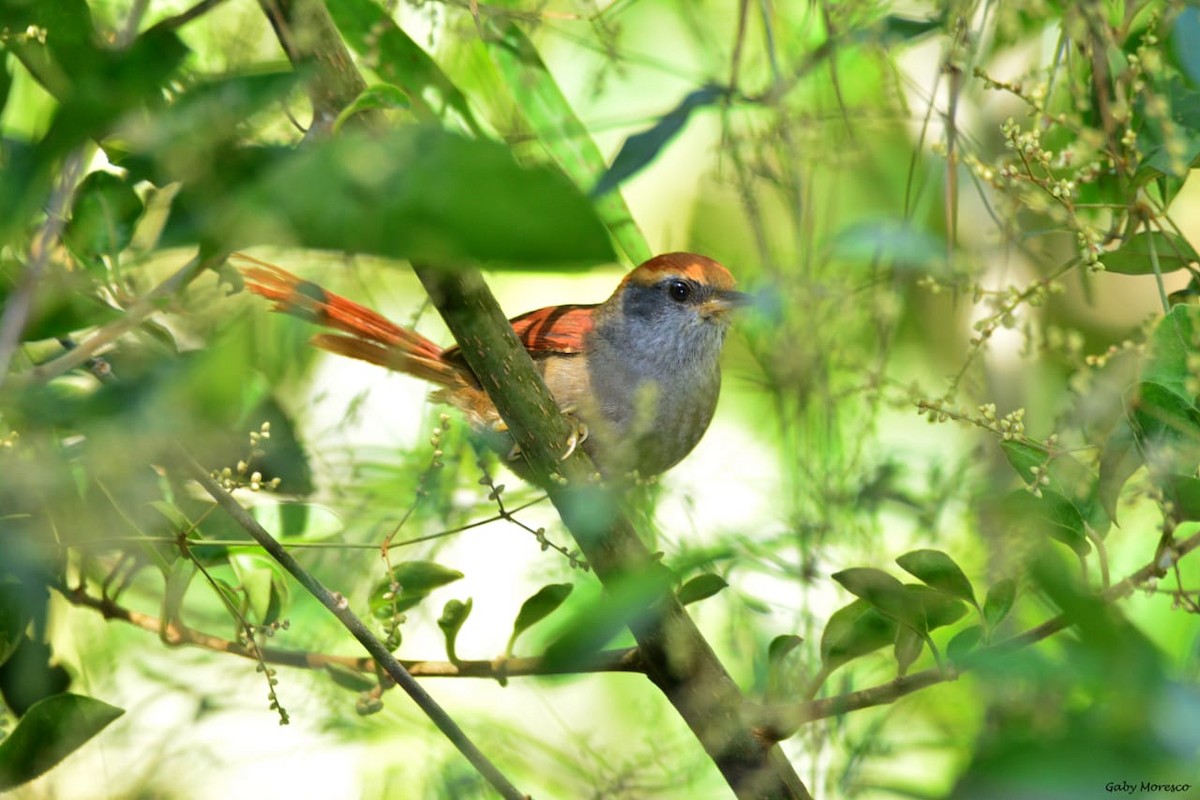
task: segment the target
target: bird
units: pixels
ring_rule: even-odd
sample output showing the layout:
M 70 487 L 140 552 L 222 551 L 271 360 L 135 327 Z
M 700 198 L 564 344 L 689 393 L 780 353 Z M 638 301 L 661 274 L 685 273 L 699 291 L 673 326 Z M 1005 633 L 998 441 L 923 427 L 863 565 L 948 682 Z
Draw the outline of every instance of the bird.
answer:
M 652 257 L 626 274 L 610 297 L 599 304 L 566 304 L 537 309 L 510 319 L 513 329 L 533 360 L 561 411 L 576 421 L 576 431 L 567 443 L 563 459 L 580 445 L 606 477 L 653 478 L 674 466 L 694 449 L 710 425 L 717 404 L 721 382 L 720 358 L 735 309 L 748 305 L 750 296 L 737 290 L 733 274 L 714 259 L 688 252 L 671 252 Z M 457 346 L 445 348 L 359 304 L 265 262 L 250 258 L 251 266 L 240 268 L 249 291 L 274 302 L 273 310 L 296 316 L 335 331 L 316 335 L 311 342 L 323 350 L 376 364 L 426 381 L 437 387 L 431 399 L 457 407 L 521 476 L 519 452 L 494 406 Z

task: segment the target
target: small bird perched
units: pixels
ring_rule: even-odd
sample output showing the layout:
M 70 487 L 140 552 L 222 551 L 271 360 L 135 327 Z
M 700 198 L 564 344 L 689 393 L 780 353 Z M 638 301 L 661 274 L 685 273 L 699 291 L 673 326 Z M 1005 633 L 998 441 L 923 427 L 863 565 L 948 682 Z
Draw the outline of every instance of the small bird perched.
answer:
M 701 439 L 712 419 L 720 388 L 719 358 L 734 308 L 746 304 L 747 296 L 735 290 L 734 277 L 715 260 L 689 253 L 669 253 L 652 258 L 628 273 L 606 302 L 592 305 L 570 304 L 539 309 L 511 319 L 511 324 L 535 363 L 560 409 L 580 422 L 579 434 L 568 443 L 567 456 L 579 443 L 607 476 L 622 475 L 634 470 L 644 478 L 664 472 L 685 457 Z M 275 308 L 340 332 L 315 336 L 313 344 L 328 351 L 374 363 L 438 385 L 434 398 L 460 408 L 481 433 L 503 433 L 505 429 L 496 409 L 456 346 L 444 349 L 415 332 L 396 325 L 375 312 L 273 266 L 260 263 L 242 270 L 250 291 L 274 301 Z

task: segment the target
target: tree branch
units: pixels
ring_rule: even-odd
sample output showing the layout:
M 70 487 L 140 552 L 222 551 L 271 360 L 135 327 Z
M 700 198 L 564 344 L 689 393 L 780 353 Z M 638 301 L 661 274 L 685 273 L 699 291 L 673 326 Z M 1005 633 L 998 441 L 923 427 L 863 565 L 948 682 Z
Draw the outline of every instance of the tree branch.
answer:
M 156 616 L 127 608 L 108 598 L 95 597 L 82 588 L 57 587 L 61 595 L 71 604 L 96 610 L 106 619 L 122 621 L 161 636 L 165 643 L 175 646 L 192 646 L 280 666 L 317 670 L 332 666 L 342 667 L 366 674 L 376 674 L 380 668 L 373 659 L 363 656 L 348 656 L 272 647 L 258 647 L 256 652 L 240 642 L 200 632 L 174 621 L 165 621 Z M 416 659 L 399 660 L 413 677 L 449 677 L 494 679 L 603 672 L 643 672 L 636 647 L 599 652 L 587 663 L 561 668 L 546 664 L 543 658 L 500 658 L 492 660 L 460 660 L 456 662 Z
M 331 612 L 352 634 L 382 668 L 468 760 L 477 771 L 507 800 L 522 800 L 526 798 L 474 744 L 458 725 L 425 690 L 352 611 L 346 598 L 327 589 L 310 574 L 225 490 L 181 447 L 177 447 L 177 456 L 186 472 L 203 487 L 216 503 L 256 541 L 315 598 Z

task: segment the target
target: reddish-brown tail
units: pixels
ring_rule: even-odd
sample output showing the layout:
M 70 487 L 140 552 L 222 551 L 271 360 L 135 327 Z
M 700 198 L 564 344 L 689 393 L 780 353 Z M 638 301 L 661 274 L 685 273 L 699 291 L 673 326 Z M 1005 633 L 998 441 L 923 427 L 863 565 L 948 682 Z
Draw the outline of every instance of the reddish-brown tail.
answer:
M 278 267 L 238 253 L 237 258 L 255 265 L 240 268 L 249 290 L 274 302 L 274 309 L 341 332 L 337 334 L 319 334 L 312 339 L 314 345 L 331 352 L 366 361 L 450 388 L 461 387 L 467 378 L 459 367 L 443 358 L 445 350 L 416 332 L 400 327 L 370 309 L 325 290 Z

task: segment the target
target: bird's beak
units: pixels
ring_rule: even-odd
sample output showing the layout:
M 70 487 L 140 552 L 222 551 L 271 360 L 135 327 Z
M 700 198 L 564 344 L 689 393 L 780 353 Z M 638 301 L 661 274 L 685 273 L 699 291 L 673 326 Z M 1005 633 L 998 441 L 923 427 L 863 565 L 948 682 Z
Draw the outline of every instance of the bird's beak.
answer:
M 700 305 L 700 316 L 706 319 L 724 320 L 733 310 L 751 305 L 753 301 L 752 295 L 733 290 L 724 290 L 714 294 Z

